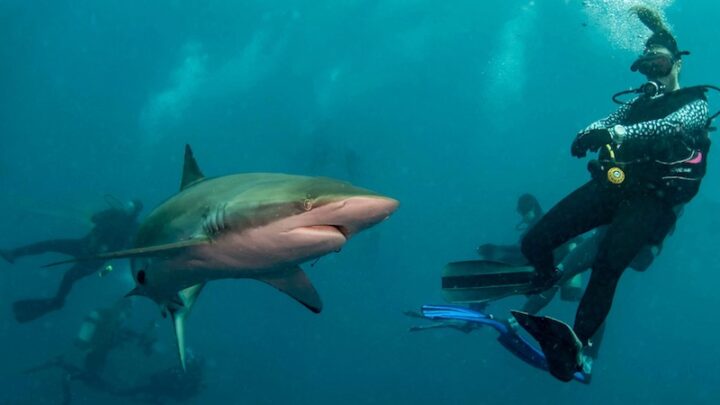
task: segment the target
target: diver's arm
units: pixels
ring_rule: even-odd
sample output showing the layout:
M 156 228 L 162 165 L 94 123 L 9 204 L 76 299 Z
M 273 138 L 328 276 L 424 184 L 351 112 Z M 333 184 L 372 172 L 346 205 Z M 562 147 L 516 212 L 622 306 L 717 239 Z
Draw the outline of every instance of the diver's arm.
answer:
M 666 117 L 661 119 L 643 122 L 625 127 L 625 135 L 615 141 L 620 143 L 635 140 L 653 140 L 677 137 L 685 138 L 689 141 L 694 141 L 697 131 L 702 130 L 707 125 L 708 113 L 708 103 L 704 100 L 697 100 L 684 106 Z
M 585 130 L 580 131 L 581 133 L 596 129 L 606 129 L 618 124 L 622 123 L 626 118 L 630 108 L 630 104 L 623 104 L 619 109 L 604 118 L 594 122 L 584 129 Z

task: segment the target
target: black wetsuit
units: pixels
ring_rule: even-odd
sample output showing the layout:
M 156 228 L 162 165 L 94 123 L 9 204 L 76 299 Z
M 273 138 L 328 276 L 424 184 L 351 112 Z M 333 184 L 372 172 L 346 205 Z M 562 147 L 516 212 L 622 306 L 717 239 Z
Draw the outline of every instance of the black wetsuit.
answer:
M 555 275 L 553 249 L 574 237 L 603 225 L 608 225 L 592 267 L 592 275 L 577 312 L 574 328 L 576 334 L 585 345 L 603 323 L 610 309 L 617 284 L 624 270 L 644 246 L 660 244 L 675 222 L 676 216 L 673 207 L 688 202 L 697 192 L 705 172 L 709 141 L 707 131 L 708 109 L 704 90 L 700 88 L 686 88 L 653 99 L 640 97 L 607 118 L 591 125 L 588 129 L 608 128 L 618 124 L 626 126 L 626 134 L 620 146 L 614 144 L 613 155 L 606 149 L 602 149 L 598 159 L 589 165 L 593 179 L 557 203 L 527 234 L 522 242 L 522 252 L 536 269 L 540 281 L 553 279 Z M 608 172 L 614 168 L 621 168 L 625 174 L 625 180 L 618 185 L 610 181 Z
M 137 212 L 133 213 L 118 208 L 113 208 L 93 214 L 92 220 L 94 227 L 85 237 L 77 239 L 58 239 L 43 241 L 6 251 L 4 255 L 14 260 L 22 256 L 35 255 L 51 252 L 64 254 L 77 258 L 85 258 L 99 254 L 128 248 L 131 244 L 139 225 L 137 221 Z M 22 300 L 15 303 L 13 308 L 17 322 L 27 322 L 37 318 L 51 311 L 61 308 L 74 283 L 90 274 L 95 273 L 105 264 L 105 260 L 90 260 L 76 263 L 66 271 L 54 297 L 49 299 L 42 299 Z

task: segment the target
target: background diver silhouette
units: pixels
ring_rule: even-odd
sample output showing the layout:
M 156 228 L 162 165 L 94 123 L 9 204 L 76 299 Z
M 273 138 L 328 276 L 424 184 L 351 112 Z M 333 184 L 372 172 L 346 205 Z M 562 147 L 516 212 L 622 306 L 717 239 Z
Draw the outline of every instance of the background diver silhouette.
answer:
M 137 219 L 143 207 L 141 201 L 136 199 L 122 206 L 117 203 L 105 210 L 95 213 L 91 219 L 93 227 L 88 234 L 83 237 L 75 239 L 55 239 L 42 241 L 8 250 L 0 250 L 0 256 L 10 263 L 14 263 L 17 259 L 25 256 L 49 253 L 59 253 L 71 256 L 75 258 L 86 258 L 105 252 L 119 250 L 127 248 L 131 245 L 139 225 Z M 19 300 L 13 304 L 13 311 L 16 320 L 21 323 L 28 322 L 63 307 L 65 299 L 70 292 L 75 282 L 99 270 L 105 264 L 105 260 L 84 260 L 74 264 L 65 273 L 55 296 L 51 298 Z
M 139 370 L 140 376 L 134 384 L 121 383 L 115 380 L 112 373 L 105 372 L 109 357 L 112 352 L 124 347 L 131 351 L 116 356 L 112 363 L 120 362 L 123 366 L 133 366 L 139 359 L 129 354 L 137 354 L 148 357 L 161 353 L 154 348 L 157 339 L 155 322 L 153 321 L 141 331 L 134 330 L 128 323 L 132 310 L 132 300 L 128 298 L 121 298 L 112 307 L 93 310 L 85 318 L 78 332 L 73 349 L 25 372 L 30 374 L 48 370 L 61 370 L 62 404 L 71 404 L 73 397 L 72 383 L 79 382 L 94 390 L 116 397 L 156 404 L 160 404 L 166 399 L 177 401 L 188 400 L 200 394 L 204 388 L 204 360 L 190 353 L 186 371 L 177 365 L 145 373 Z

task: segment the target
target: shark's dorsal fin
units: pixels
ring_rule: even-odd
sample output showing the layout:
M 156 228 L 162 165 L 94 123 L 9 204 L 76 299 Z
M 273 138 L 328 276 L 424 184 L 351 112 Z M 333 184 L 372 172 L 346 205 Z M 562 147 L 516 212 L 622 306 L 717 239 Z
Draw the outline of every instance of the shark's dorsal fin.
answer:
M 80 258 L 68 259 L 47 264 L 41 267 L 51 267 L 63 264 L 94 260 L 107 260 L 146 256 L 154 256 L 160 253 L 166 253 L 174 250 L 178 250 L 190 247 L 209 243 L 209 238 L 201 237 L 167 244 L 152 246 L 136 248 L 106 253 L 98 255 Z
M 178 352 L 182 368 L 186 370 L 185 328 L 185 322 L 197 298 L 204 287 L 205 283 L 200 283 L 187 288 L 178 292 L 177 301 L 183 305 L 181 306 L 169 306 L 169 310 L 173 323 L 177 344 Z
M 322 302 L 317 292 L 304 271 L 298 265 L 275 273 L 267 274 L 257 278 L 257 279 L 270 285 L 285 293 L 302 304 L 313 312 L 318 314 L 322 309 Z
M 189 144 L 185 144 L 185 150 L 184 161 L 182 177 L 180 188 L 182 190 L 204 179 L 204 176 L 199 167 L 195 159 L 191 148 Z

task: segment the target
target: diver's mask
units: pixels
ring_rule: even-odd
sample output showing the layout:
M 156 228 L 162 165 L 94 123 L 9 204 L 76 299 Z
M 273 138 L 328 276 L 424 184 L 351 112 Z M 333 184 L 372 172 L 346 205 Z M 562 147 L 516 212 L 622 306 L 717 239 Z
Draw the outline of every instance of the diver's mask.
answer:
M 638 71 L 642 74 L 649 77 L 654 78 L 664 77 L 670 74 L 675 63 L 676 59 L 666 53 L 656 52 L 646 52 L 637 59 L 631 66 L 631 71 Z

